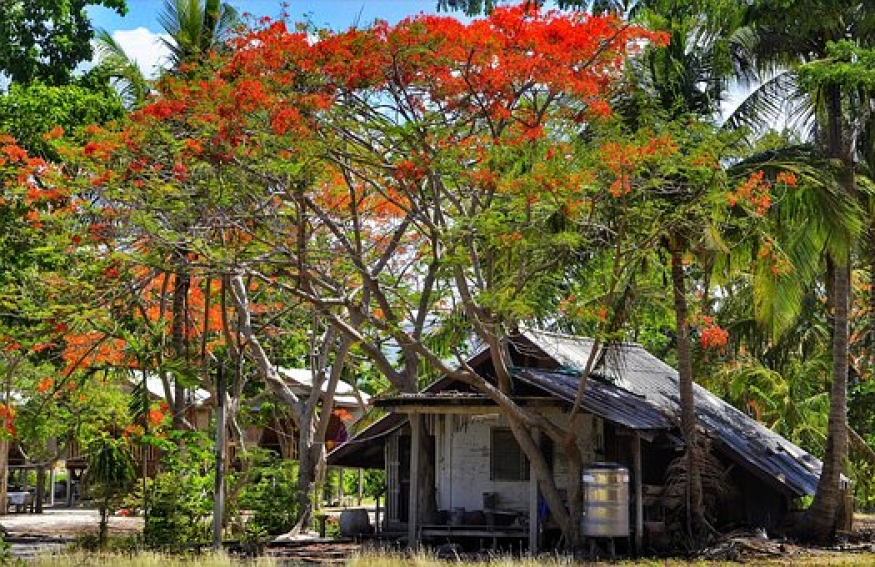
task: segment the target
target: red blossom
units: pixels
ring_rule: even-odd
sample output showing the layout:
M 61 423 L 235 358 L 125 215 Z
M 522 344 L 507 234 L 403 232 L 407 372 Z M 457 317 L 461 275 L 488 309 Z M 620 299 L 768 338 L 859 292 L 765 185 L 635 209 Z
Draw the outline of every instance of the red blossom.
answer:
M 160 99 L 143 108 L 142 113 L 147 116 L 155 118 L 159 120 L 165 120 L 178 115 L 184 112 L 186 108 L 186 104 L 183 100 L 164 99 Z
M 764 172 L 760 170 L 751 174 L 747 180 L 739 186 L 734 191 L 727 194 L 727 201 L 731 208 L 741 204 L 753 209 L 756 214 L 761 215 L 765 214 L 771 206 L 771 195 L 770 197 L 771 183 L 764 179 Z M 795 176 L 789 179 L 795 184 Z
M 60 126 L 56 126 L 49 131 L 44 134 L 43 137 L 44 140 L 48 141 L 62 137 L 64 134 L 64 129 Z
M 714 322 L 711 317 L 703 317 L 703 324 L 700 329 L 700 342 L 703 347 L 707 349 L 717 349 L 722 352 L 727 344 L 729 337 L 729 333 Z
M 149 409 L 147 416 L 147 420 L 151 426 L 156 427 L 162 423 L 166 415 L 160 411 L 156 409 Z

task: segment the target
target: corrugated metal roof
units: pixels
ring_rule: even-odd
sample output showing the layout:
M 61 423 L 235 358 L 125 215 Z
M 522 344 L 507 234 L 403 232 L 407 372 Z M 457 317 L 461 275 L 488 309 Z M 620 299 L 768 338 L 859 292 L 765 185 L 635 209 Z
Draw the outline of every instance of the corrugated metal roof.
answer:
M 397 413 L 391 413 L 381 417 L 348 440 L 331 451 L 327 457 L 327 463 L 332 466 L 346 466 L 366 468 L 384 468 L 383 440 L 388 435 L 404 425 L 408 419 L 405 414 Z
M 679 398 L 678 375 L 674 369 L 636 344 L 613 345 L 588 383 L 584 406 L 588 410 L 634 429 L 653 428 L 657 422 L 654 412 L 675 423 L 679 420 Z M 728 453 L 747 464 L 749 469 L 773 480 L 797 496 L 814 494 L 820 473 L 821 462 L 789 441 L 696 384 L 694 389 L 697 416 L 702 429 Z M 579 382 L 579 372 L 585 368 L 593 343 L 591 339 L 533 330 L 523 332 L 523 337 L 566 369 L 562 372 L 546 372 L 527 369 L 519 375 L 534 381 L 558 395 L 566 396 L 575 391 Z
M 632 429 L 668 429 L 674 426 L 673 420 L 660 409 L 641 397 L 619 390 L 616 386 L 609 384 L 595 376 L 587 382 L 582 403 L 583 409 L 610 421 L 617 423 Z M 570 403 L 575 399 L 579 382 L 579 372 L 557 371 L 549 371 L 525 368 L 514 371 L 515 378 L 539 387 Z

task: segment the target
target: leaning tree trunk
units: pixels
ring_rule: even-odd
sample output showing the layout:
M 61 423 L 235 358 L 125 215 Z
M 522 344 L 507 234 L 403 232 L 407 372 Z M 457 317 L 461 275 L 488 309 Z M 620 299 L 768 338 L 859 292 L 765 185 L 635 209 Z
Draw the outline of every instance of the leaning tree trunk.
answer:
M 813 502 L 803 517 L 799 532 L 803 537 L 817 541 L 828 541 L 834 538 L 842 498 L 841 479 L 848 457 L 847 404 L 849 325 L 848 320 L 850 289 L 850 268 L 845 261 L 845 265 L 837 265 L 834 270 L 833 300 L 832 379 L 830 390 L 830 407 L 827 434 L 827 438 L 822 470 Z
M 173 295 L 173 300 L 171 333 L 175 363 L 180 364 L 186 357 L 187 352 L 186 321 L 186 316 L 190 283 L 190 276 L 185 273 L 184 258 L 179 263 L 178 271 L 176 274 Z M 177 375 L 174 379 L 174 385 L 172 426 L 174 430 L 180 431 L 185 429 L 185 387 Z
M 511 430 L 521 449 L 527 457 L 538 484 L 540 492 L 561 530 L 568 548 L 574 549 L 581 543 L 579 524 L 582 496 L 580 484 L 582 461 L 573 430 L 562 431 L 543 417 L 529 412 L 515 403 L 511 396 L 512 379 L 507 362 L 510 358 L 506 342 L 499 340 L 489 342 L 496 377 L 497 386 L 492 386 L 488 382 L 475 380 L 472 384 L 492 399 L 501 409 L 510 426 Z M 536 428 L 540 429 L 541 433 L 550 435 L 554 442 L 564 450 L 569 467 L 569 490 L 567 507 L 560 496 L 553 474 L 533 433 Z
M 436 468 L 434 446 L 434 438 L 429 435 L 422 416 L 410 415 L 409 420 L 421 419 L 420 427 L 411 427 L 411 434 L 419 433 L 418 442 L 411 437 L 411 448 L 419 447 L 418 461 L 419 465 L 419 473 L 417 479 L 410 478 L 412 491 L 414 483 L 416 492 L 419 497 L 419 502 L 417 508 L 418 513 L 416 519 L 417 525 L 437 523 L 438 515 L 436 480 Z M 419 393 L 419 374 L 420 356 L 412 349 L 403 349 L 405 377 L 405 382 L 402 389 L 404 393 L 415 394 Z M 407 520 L 414 521 L 414 517 Z
M 680 393 L 681 429 L 686 444 L 687 472 L 687 526 L 689 534 L 694 542 L 704 533 L 706 526 L 701 475 L 701 461 L 697 436 L 697 424 L 695 409 L 691 343 L 688 321 L 688 307 L 685 286 L 685 277 L 681 250 L 673 247 L 671 251 L 671 274 L 676 322 L 679 386 Z
M 825 542 L 834 539 L 840 508 L 842 475 L 848 461 L 847 397 L 850 331 L 849 318 L 851 295 L 850 249 L 844 249 L 832 258 L 834 266 L 831 304 L 832 310 L 832 383 L 830 389 L 830 407 L 823 466 L 813 502 L 804 515 L 799 530 L 799 535 L 817 541 Z M 838 181 L 846 195 L 852 199 L 857 198 L 852 153 L 852 147 L 845 133 L 840 86 L 833 84 L 824 88 L 827 107 L 826 142 L 829 156 L 841 162 L 843 167 Z
M 0 503 L 4 503 L 8 501 L 8 471 L 10 440 L 4 436 L 0 440 Z M 0 424 L 0 431 L 5 431 L 6 424 L 5 422 L 7 418 L 5 416 Z M 7 506 L 0 505 L 0 515 L 5 515 L 7 511 Z

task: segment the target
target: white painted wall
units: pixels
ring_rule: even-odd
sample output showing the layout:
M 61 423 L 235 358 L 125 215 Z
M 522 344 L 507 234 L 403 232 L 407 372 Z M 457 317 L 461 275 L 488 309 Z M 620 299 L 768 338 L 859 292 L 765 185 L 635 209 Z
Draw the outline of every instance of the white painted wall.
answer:
M 433 431 L 436 435 L 437 487 L 438 508 L 449 511 L 462 507 L 468 510 L 482 510 L 483 492 L 497 492 L 499 496 L 499 509 L 527 513 L 529 505 L 529 481 L 514 482 L 490 480 L 490 450 L 491 428 L 496 427 L 508 427 L 506 419 L 500 416 L 442 415 L 435 421 Z M 579 443 L 585 464 L 597 459 L 596 450 L 603 440 L 603 425 L 601 419 L 586 414 L 582 417 Z M 567 468 L 561 449 L 555 448 L 554 471 L 559 488 L 567 486 Z M 568 421 L 566 415 L 557 411 L 548 418 L 561 426 L 567 425 Z

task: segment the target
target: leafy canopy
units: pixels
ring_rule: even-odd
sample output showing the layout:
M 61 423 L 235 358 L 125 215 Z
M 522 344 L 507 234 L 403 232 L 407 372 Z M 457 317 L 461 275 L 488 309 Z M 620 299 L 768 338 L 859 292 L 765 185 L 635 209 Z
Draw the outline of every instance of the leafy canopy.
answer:
M 0 72 L 9 76 L 13 82 L 27 84 L 40 80 L 48 84 L 57 85 L 69 83 L 76 65 L 92 58 L 91 40 L 95 34 L 86 11 L 86 6 L 105 6 L 124 16 L 127 9 L 125 0 L 4 0 L 0 5 Z

